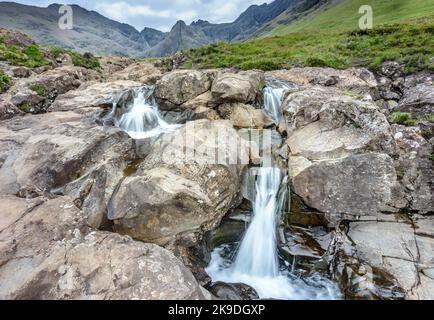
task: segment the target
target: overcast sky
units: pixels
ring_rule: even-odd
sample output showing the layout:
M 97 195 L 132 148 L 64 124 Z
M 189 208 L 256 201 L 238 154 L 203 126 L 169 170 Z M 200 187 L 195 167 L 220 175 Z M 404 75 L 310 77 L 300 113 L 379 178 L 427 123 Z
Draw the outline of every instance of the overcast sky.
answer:
M 253 4 L 269 3 L 273 0 L 98 0 L 94 1 L 78 0 L 60 1 L 62 0 L 19 0 L 15 2 L 45 7 L 53 2 L 58 3 L 70 3 L 77 4 L 87 9 L 97 11 L 103 15 L 118 21 L 130 24 L 140 30 L 145 26 L 167 31 L 174 25 L 177 20 L 184 20 L 187 24 L 200 18 L 214 23 L 231 22 L 237 18 L 243 11 Z

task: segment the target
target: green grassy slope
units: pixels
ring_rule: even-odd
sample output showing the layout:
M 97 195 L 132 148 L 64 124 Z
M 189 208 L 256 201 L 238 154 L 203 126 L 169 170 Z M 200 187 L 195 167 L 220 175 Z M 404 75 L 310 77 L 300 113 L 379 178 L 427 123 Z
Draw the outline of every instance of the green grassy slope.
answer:
M 325 31 L 338 30 L 338 31 L 351 30 L 358 28 L 358 22 L 361 16 L 358 12 L 359 8 L 363 5 L 369 5 L 373 8 L 374 27 L 384 24 L 396 23 L 418 18 L 429 16 L 434 16 L 434 1 L 430 0 L 346 0 L 321 12 L 316 12 L 300 20 L 289 25 L 278 25 L 275 29 L 268 33 L 268 35 L 280 35 L 292 32 L 312 31 L 321 30 Z
M 298 66 L 327 66 L 337 68 L 345 68 L 353 66 L 366 67 L 374 71 L 378 70 L 381 63 L 387 60 L 395 60 L 404 63 L 408 72 L 424 69 L 434 70 L 434 0 L 344 0 L 325 10 L 321 9 L 291 25 L 282 25 L 272 31 L 275 35 L 256 39 L 243 43 L 221 43 L 202 48 L 190 50 L 184 52 L 188 59 L 185 67 L 201 68 L 218 67 L 236 67 L 242 69 L 253 69 L 271 70 Z M 374 21 L 373 30 L 363 31 L 359 30 L 358 21 L 361 16 L 358 12 L 360 5 L 369 4 L 373 7 Z

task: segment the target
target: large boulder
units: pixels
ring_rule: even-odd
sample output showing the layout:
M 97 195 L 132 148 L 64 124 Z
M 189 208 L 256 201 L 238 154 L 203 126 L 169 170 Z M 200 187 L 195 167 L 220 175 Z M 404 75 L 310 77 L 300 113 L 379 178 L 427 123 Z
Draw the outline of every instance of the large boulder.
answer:
M 317 160 L 338 159 L 352 154 L 375 150 L 384 152 L 392 155 L 396 153 L 396 147 L 389 124 L 386 118 L 373 103 L 369 96 L 361 96 L 345 93 L 338 89 L 315 86 L 288 93 L 283 99 L 282 107 L 285 118 L 288 134 L 288 143 L 293 156 L 302 156 L 311 160 Z
M 266 79 L 275 79 L 292 82 L 304 86 L 314 86 L 319 85 L 329 87 L 335 87 L 343 90 L 347 90 L 361 94 L 366 94 L 371 92 L 377 87 L 377 81 L 374 76 L 369 70 L 362 68 L 352 68 L 343 70 L 339 70 L 331 68 L 309 67 L 303 68 L 293 68 L 289 70 L 279 70 L 266 72 Z
M 3 221 L 4 210 L 1 210 L 0 229 L 0 299 L 119 299 L 123 300 L 140 299 L 202 299 L 203 295 L 193 275 L 168 251 L 155 245 L 135 242 L 131 238 L 105 232 L 93 232 L 84 225 L 84 218 L 68 197 L 57 198 L 35 206 L 30 200 L 6 198 L 2 197 L 2 208 L 15 212 L 15 220 Z
M 90 82 L 76 90 L 73 90 L 59 96 L 57 98 L 48 110 L 49 111 L 71 111 L 89 108 L 111 108 L 113 104 L 122 93 L 129 89 L 142 87 L 140 82 L 125 80 L 118 80 L 116 81 L 102 83 L 98 82 Z
M 115 230 L 143 241 L 166 245 L 176 243 L 187 247 L 195 245 L 205 232 L 215 228 L 229 209 L 239 204 L 242 175 L 244 167 L 249 162 L 247 145 L 238 135 L 229 121 L 213 121 L 199 120 L 188 124 L 175 132 L 164 135 L 157 140 L 147 158 L 141 163 L 137 172 L 123 181 L 112 200 L 108 217 L 114 221 Z
M 161 71 L 151 64 L 146 62 L 138 62 L 128 66 L 124 69 L 113 74 L 110 78 L 114 80 L 127 80 L 136 81 L 142 83 L 150 83 L 154 82 L 159 79 L 162 75 Z
M 96 79 L 99 77 L 94 71 L 79 67 L 69 66 L 56 68 L 28 78 L 18 81 L 10 90 L 11 97 L 10 102 L 18 108 L 27 113 L 40 113 L 46 111 L 56 98 L 57 96 L 79 87 L 83 82 Z
M 432 289 L 434 286 L 434 242 L 432 235 L 433 219 L 429 218 L 407 217 L 395 217 L 384 217 L 378 221 L 352 222 L 349 225 L 348 235 L 351 240 L 359 257 L 371 266 L 385 270 L 395 277 L 400 285 L 405 290 L 407 299 L 431 300 L 434 296 Z M 428 233 L 424 230 L 431 230 Z
M 235 127 L 242 128 L 263 128 L 269 126 L 273 123 L 271 119 L 265 114 L 263 110 L 259 109 L 255 109 L 253 106 L 240 103 L 226 103 L 221 105 L 218 109 L 219 113 L 223 119 L 229 120 L 233 123 Z
M 74 203 L 85 212 L 89 224 L 95 227 L 100 227 L 104 220 L 107 204 L 114 189 L 123 176 L 123 171 L 136 156 L 132 141 L 127 134 L 116 128 L 110 127 L 106 128 L 92 124 L 82 115 L 71 112 L 55 112 L 47 114 L 22 117 L 2 122 L 0 133 L 0 178 L 2 182 L 0 189 L 0 194 L 17 194 L 21 196 L 30 197 L 40 196 L 55 193 L 69 194 L 74 199 Z
M 434 113 L 434 87 L 431 82 L 431 84 L 423 83 L 409 88 L 404 91 L 404 94 L 397 107 L 392 111 L 408 112 L 413 114 L 415 118 L 418 116 L 432 116 Z
M 13 104 L 10 100 L 11 99 L 10 95 L 6 94 L 1 94 L 0 97 L 0 120 L 10 119 L 17 115 L 24 114 L 24 112 L 22 111 Z
M 341 160 L 321 162 L 315 163 L 304 170 L 293 179 L 294 192 L 301 197 L 308 206 L 324 213 L 331 225 L 336 224 L 343 218 L 347 217 L 368 216 L 375 216 L 380 212 L 395 212 L 400 208 L 406 207 L 407 203 L 402 203 L 402 191 L 397 179 L 396 173 L 392 159 L 388 155 L 376 153 L 349 156 Z
M 259 96 L 265 84 L 264 72 L 254 71 L 248 71 L 236 73 L 222 71 L 218 73 L 212 85 L 211 90 L 212 96 L 214 100 L 223 103 L 230 103 L 234 102 L 245 103 L 253 103 Z
M 155 94 L 157 101 L 162 109 L 170 109 L 183 104 L 189 100 L 193 99 L 204 93 L 210 89 L 213 79 L 215 75 L 215 71 L 180 70 L 176 70 L 166 74 L 156 83 Z
M 434 173 L 432 156 L 433 152 L 433 148 L 432 144 L 422 137 L 420 128 L 416 127 L 407 127 L 400 125 L 393 125 L 392 128 L 397 145 L 399 148 L 399 158 L 395 160 L 395 166 L 400 182 L 405 188 L 407 195 L 407 199 L 409 203 L 409 209 L 423 213 L 434 212 L 434 188 L 433 181 Z

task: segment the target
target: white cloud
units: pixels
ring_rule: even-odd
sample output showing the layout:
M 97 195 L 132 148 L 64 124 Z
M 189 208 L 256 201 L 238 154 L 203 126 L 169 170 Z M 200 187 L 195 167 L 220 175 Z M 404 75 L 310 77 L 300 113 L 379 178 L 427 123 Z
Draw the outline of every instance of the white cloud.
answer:
M 274 0 L 100 0 L 96 1 L 80 0 L 64 0 L 66 2 L 79 5 L 89 10 L 95 10 L 103 15 L 115 20 L 132 25 L 138 29 L 141 29 L 146 26 L 166 31 L 170 30 L 177 20 L 183 20 L 188 24 L 195 20 L 201 19 L 210 21 L 212 23 L 230 22 L 235 20 L 238 16 L 252 4 L 261 4 L 265 2 L 269 3 Z M 14 0 L 24 4 L 44 6 L 57 1 L 51 0 Z M 56 2 L 64 2 L 60 0 Z
M 155 17 L 164 18 L 168 18 L 171 16 L 171 12 L 167 10 L 158 11 L 153 9 L 147 5 L 131 5 L 125 2 L 118 2 L 114 3 L 98 3 L 96 6 L 96 10 L 102 14 L 114 19 L 123 20 L 127 19 L 132 16 Z

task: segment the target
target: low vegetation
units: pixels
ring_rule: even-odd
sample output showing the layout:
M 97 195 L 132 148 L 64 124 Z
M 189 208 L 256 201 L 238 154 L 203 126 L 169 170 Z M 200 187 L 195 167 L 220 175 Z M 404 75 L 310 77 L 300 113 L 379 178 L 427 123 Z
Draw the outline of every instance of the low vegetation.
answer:
M 28 88 L 35 92 L 40 96 L 42 97 L 46 97 L 47 96 L 49 91 L 47 87 L 45 85 L 36 83 L 35 84 L 31 84 L 27 87 L 30 87 Z
M 7 90 L 12 84 L 12 79 L 1 70 L 0 71 L 0 94 Z
M 8 45 L 3 38 L 0 38 L 0 60 L 6 61 L 12 64 L 12 65 L 23 66 L 30 68 L 34 68 L 54 64 L 50 59 L 50 55 L 54 56 L 55 59 L 64 53 L 68 53 L 71 56 L 73 65 L 92 69 L 100 69 L 99 59 L 91 55 L 83 55 L 75 51 L 52 47 L 47 48 L 47 54 L 43 55 L 43 51 L 36 43 L 26 47 L 18 45 Z
M 52 47 L 50 48 L 55 58 L 59 57 L 63 54 L 67 53 L 71 57 L 73 65 L 76 66 L 97 70 L 101 68 L 101 66 L 98 58 L 93 56 L 89 54 L 85 54 L 83 55 L 77 52 L 72 50 L 68 50 L 56 47 Z
M 405 125 L 410 124 L 413 122 L 411 113 L 401 112 L 395 112 L 391 114 L 390 119 L 390 120 L 392 123 Z
M 243 43 L 220 43 L 201 48 L 184 51 L 187 61 L 183 67 L 190 68 L 234 67 L 245 70 L 252 69 L 271 70 L 301 66 L 344 68 L 355 66 L 365 67 L 377 72 L 382 62 L 389 60 L 394 60 L 405 64 L 407 73 L 425 69 L 434 70 L 432 58 L 434 50 L 434 25 L 428 17 L 401 24 L 383 25 L 367 31 L 321 32 L 309 32 L 291 33 L 286 35 L 263 38 Z
M 25 66 L 30 68 L 34 68 L 50 64 L 50 61 L 46 59 L 40 50 L 39 46 L 35 44 L 25 47 L 16 46 L 12 45 L 7 45 L 4 40 L 5 39 L 0 38 L 0 60 L 7 61 L 14 65 Z

